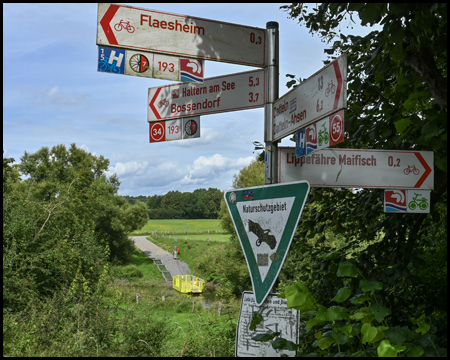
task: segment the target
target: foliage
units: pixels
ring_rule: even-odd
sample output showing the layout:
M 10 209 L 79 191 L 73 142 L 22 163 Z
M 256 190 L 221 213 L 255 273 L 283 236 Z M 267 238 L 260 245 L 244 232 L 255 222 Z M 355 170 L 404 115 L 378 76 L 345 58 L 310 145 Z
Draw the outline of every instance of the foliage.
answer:
M 115 175 L 106 177 L 109 161 L 101 156 L 97 157 L 78 148 L 73 143 L 68 150 L 64 145 L 56 145 L 51 149 L 45 147 L 32 154 L 26 152 L 17 167 L 21 173 L 28 177 L 22 181 L 12 170 L 4 171 L 4 180 L 7 184 L 3 192 L 3 305 L 9 310 L 16 311 L 25 308 L 29 302 L 44 297 L 51 297 L 55 292 L 70 288 L 78 280 L 89 285 L 95 283 L 101 275 L 106 262 L 115 259 L 127 260 L 133 249 L 126 235 L 126 231 L 131 231 L 134 227 L 144 225 L 147 220 L 145 205 L 141 203 L 131 206 L 121 197 L 116 195 L 120 183 Z
M 164 195 L 156 195 L 149 197 L 147 202 L 148 212 L 151 219 L 217 219 L 219 212 L 220 201 L 222 197 L 222 192 L 214 188 L 204 189 L 196 189 L 193 193 L 187 192 L 171 191 Z
M 365 279 L 382 283 L 381 296 L 376 298 L 391 312 L 388 327 L 393 328 L 411 326 L 410 318 L 418 319 L 423 315 L 434 332 L 436 348 L 447 348 L 446 302 L 447 294 L 447 225 L 447 114 L 446 93 L 447 89 L 446 4 L 393 3 L 387 4 L 370 4 L 324 3 L 309 10 L 305 4 L 293 4 L 282 7 L 289 15 L 308 27 L 313 34 L 318 33 L 324 42 L 333 44 L 325 52 L 333 57 L 345 51 L 348 59 L 348 107 L 345 113 L 345 141 L 337 147 L 434 151 L 434 188 L 431 192 L 431 214 L 390 214 L 382 212 L 383 189 L 364 189 L 354 192 L 343 189 L 323 188 L 312 189 L 287 258 L 291 264 L 307 259 L 288 269 L 283 269 L 283 288 L 301 280 L 309 288 L 314 299 L 328 309 L 333 305 L 332 300 L 342 286 L 336 274 L 341 263 L 355 259 L 355 264 Z M 343 35 L 343 26 L 359 19 L 362 26 L 378 24 L 382 29 L 369 32 L 366 36 Z M 345 242 L 329 243 L 329 234 L 344 236 Z M 351 294 L 359 294 L 358 285 L 352 280 Z M 306 344 L 312 338 L 302 333 L 300 342 Z
M 411 317 L 409 326 L 394 325 L 392 321 L 391 310 L 385 306 L 383 290 L 384 284 L 375 279 L 367 280 L 356 265 L 358 262 L 354 260 L 345 260 L 341 257 L 345 249 L 326 254 L 321 254 L 322 259 L 342 258 L 335 273 L 336 278 L 335 282 L 341 286 L 337 291 L 330 304 L 326 305 L 321 305 L 308 288 L 300 281 L 287 287 L 279 296 L 287 300 L 287 306 L 303 312 L 304 323 L 299 345 L 282 338 L 279 333 L 261 334 L 252 339 L 259 341 L 271 341 L 274 349 L 294 350 L 303 355 L 316 356 L 368 356 L 395 357 L 399 355 L 414 356 L 446 356 L 446 350 L 437 346 L 436 327 L 428 325 L 424 314 L 417 318 Z M 255 326 L 264 320 L 260 315 L 254 318 L 250 326 Z M 411 322 L 414 326 L 411 330 Z

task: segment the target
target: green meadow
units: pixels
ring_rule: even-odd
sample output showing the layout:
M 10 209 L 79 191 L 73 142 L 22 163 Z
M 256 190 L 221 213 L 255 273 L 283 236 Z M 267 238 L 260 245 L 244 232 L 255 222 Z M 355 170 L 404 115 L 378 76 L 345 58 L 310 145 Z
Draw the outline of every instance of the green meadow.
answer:
M 149 233 L 154 232 L 162 233 L 181 234 L 191 234 L 208 233 L 213 234 L 224 233 L 220 226 L 220 221 L 216 219 L 168 219 L 166 220 L 149 220 L 143 228 L 129 235 L 145 235 L 145 232 Z

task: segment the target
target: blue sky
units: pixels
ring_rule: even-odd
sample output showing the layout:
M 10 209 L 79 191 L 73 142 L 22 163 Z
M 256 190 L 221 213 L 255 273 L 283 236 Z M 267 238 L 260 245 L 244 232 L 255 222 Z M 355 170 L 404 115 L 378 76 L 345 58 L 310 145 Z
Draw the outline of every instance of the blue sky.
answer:
M 57 144 L 76 145 L 96 155 L 102 155 L 110 160 L 110 173 L 116 173 L 121 183 L 119 194 L 132 196 L 162 194 L 175 189 L 182 192 L 211 187 L 223 190 L 231 188 L 233 177 L 256 156 L 252 141 L 264 141 L 264 108 L 201 116 L 201 138 L 149 144 L 147 116 L 147 104 L 148 88 L 176 83 L 167 80 L 153 79 L 97 72 L 98 49 L 96 43 L 98 4 L 89 4 L 3 4 L 3 145 L 5 157 L 14 157 L 18 162 L 25 151 L 34 152 L 44 146 L 51 147 Z M 281 4 L 212 4 L 166 3 L 134 4 L 128 5 L 244 25 L 265 28 L 268 21 L 278 21 L 280 34 L 280 97 L 288 91 L 286 74 L 294 74 L 298 77 L 307 78 L 321 68 L 327 57 L 323 50 L 329 46 L 300 26 L 296 20 L 288 19 L 287 13 L 279 9 Z M 207 61 L 205 67 L 205 78 L 258 69 L 245 66 Z M 282 145 L 296 145 L 287 139 L 282 140 Z M 343 33 L 348 32 L 343 24 Z

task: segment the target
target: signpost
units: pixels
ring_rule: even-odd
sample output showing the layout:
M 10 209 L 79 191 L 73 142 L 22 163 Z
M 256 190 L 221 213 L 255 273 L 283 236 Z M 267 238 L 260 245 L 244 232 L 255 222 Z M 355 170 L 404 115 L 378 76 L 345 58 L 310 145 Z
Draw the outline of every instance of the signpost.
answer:
M 273 108 L 272 137 L 273 141 L 279 140 L 308 125 L 333 113 L 347 107 L 347 61 L 346 54 L 344 54 L 316 73 L 289 92 L 275 101 Z
M 430 213 L 430 190 L 406 190 L 396 189 L 394 190 L 385 190 L 384 199 L 384 212 L 391 213 Z
M 104 46 L 98 46 L 98 71 L 116 74 L 122 74 L 141 77 L 162 79 L 176 81 L 193 82 L 202 83 L 204 78 L 204 61 L 200 60 L 176 57 L 167 55 L 155 54 L 149 52 L 141 51 L 129 50 Z
M 188 84 L 182 83 L 158 87 L 150 88 L 148 92 L 148 120 L 149 122 L 200 115 L 256 108 L 264 106 L 265 92 L 264 70 L 257 70 L 246 72 L 205 79 L 203 84 Z
M 285 339 L 296 343 L 298 340 L 300 315 L 299 311 L 292 308 L 287 308 L 287 300 L 278 298 L 276 294 L 269 294 L 264 302 L 261 306 L 256 305 L 253 292 L 248 291 L 244 291 L 241 300 L 241 305 L 236 334 L 236 338 L 235 357 L 279 357 L 282 355 L 295 356 L 295 351 L 281 350 L 277 350 L 273 349 L 271 341 L 265 342 L 252 340 L 253 337 L 260 334 L 267 333 L 269 329 L 275 332 L 281 332 L 281 336 Z M 257 312 L 264 317 L 264 326 L 258 324 L 253 332 L 248 326 L 252 323 L 253 312 Z
M 200 138 L 200 117 L 192 117 L 180 119 L 162 121 L 149 123 L 149 135 L 150 143 L 177 140 L 196 138 Z
M 225 191 L 224 196 L 242 247 L 250 273 L 255 297 L 256 304 L 260 306 L 264 301 L 272 288 L 283 264 L 288 251 L 305 203 L 310 187 L 307 181 L 285 184 L 277 184 Z
M 368 149 L 364 150 L 352 149 L 324 149 L 297 159 L 295 153 L 296 149 L 292 147 L 279 147 L 279 178 L 281 183 L 301 180 L 308 180 L 311 186 L 320 187 L 384 188 L 403 189 L 433 189 L 434 183 L 434 171 L 433 152 L 427 151 L 383 150 Z
M 344 109 L 338 112 L 296 132 L 296 157 L 301 157 L 314 151 L 329 147 L 337 144 L 343 142 L 344 138 Z
M 266 33 L 264 29 L 176 14 L 122 5 L 107 3 L 99 3 L 98 7 L 97 32 L 97 44 L 102 45 L 133 50 L 141 50 L 168 55 L 226 62 L 259 67 L 265 67 L 265 55 Z

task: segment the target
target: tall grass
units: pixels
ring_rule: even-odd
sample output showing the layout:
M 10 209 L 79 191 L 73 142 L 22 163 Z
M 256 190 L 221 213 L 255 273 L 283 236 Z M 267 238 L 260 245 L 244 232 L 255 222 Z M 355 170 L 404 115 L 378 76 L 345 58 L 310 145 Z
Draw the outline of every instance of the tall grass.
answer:
M 52 298 L 30 303 L 26 309 L 19 313 L 13 313 L 3 310 L 3 351 L 5 355 L 14 356 L 151 356 L 234 356 L 235 331 L 239 310 L 238 300 L 227 305 L 219 318 L 218 314 L 217 303 L 205 308 L 201 297 L 194 297 L 179 293 L 164 285 L 164 279 L 152 261 L 141 251 L 136 249 L 132 256 L 132 264 L 117 264 L 110 269 L 107 283 L 103 291 L 96 296 L 78 296 L 74 299 L 69 299 L 67 291 L 56 293 Z

